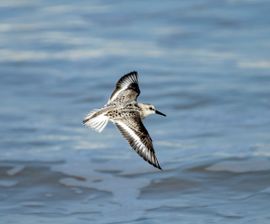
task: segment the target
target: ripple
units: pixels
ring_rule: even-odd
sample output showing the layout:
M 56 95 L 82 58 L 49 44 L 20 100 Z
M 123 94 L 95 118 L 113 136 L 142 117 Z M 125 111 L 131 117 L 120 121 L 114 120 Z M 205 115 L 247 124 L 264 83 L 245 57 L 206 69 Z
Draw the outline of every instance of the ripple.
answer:
M 270 161 L 269 159 L 261 158 L 248 158 L 250 159 L 242 160 L 235 160 L 222 161 L 214 164 L 206 168 L 206 170 L 210 171 L 219 172 L 225 171 L 223 172 L 243 173 L 257 172 L 266 171 L 270 171 Z
M 194 181 L 190 181 L 188 180 L 173 177 L 169 178 L 165 178 L 158 181 L 153 181 L 148 185 L 140 190 L 140 198 L 144 199 L 145 198 L 151 198 L 155 199 L 168 198 L 178 197 L 180 195 L 178 194 L 183 194 L 187 191 L 189 191 L 197 187 L 198 183 Z

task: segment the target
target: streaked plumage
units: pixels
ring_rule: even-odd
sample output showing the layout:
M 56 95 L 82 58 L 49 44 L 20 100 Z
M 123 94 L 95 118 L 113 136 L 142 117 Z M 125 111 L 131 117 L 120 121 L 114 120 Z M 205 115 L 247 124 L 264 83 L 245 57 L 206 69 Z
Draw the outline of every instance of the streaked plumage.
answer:
M 137 103 L 137 98 L 140 93 L 138 82 L 138 75 L 135 71 L 127 74 L 120 78 L 116 85 L 115 89 L 112 94 L 106 105 L 102 108 L 91 112 L 87 115 L 83 121 L 84 124 L 90 127 L 99 132 L 103 130 L 109 121 L 113 122 L 120 131 L 122 135 L 126 138 L 132 148 L 145 160 L 157 168 L 161 169 L 158 161 L 156 157 L 151 138 L 147 130 L 142 123 L 142 119 L 151 114 L 157 113 L 161 115 L 166 116 L 166 115 L 156 110 L 154 106 L 150 104 Z

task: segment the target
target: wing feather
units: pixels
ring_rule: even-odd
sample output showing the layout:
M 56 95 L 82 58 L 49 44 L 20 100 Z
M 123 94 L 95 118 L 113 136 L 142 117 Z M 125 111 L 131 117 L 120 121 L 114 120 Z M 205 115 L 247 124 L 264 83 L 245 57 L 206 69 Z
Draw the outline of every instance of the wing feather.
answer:
M 130 117 L 127 119 L 117 120 L 115 123 L 117 127 L 120 131 L 123 136 L 123 137 L 127 139 L 130 145 L 141 157 L 152 165 L 159 169 L 162 169 L 159 164 L 158 160 L 157 160 L 150 135 L 149 135 L 147 130 L 144 126 L 140 118 L 138 113 L 136 117 Z
M 108 102 L 106 103 L 109 104 L 115 102 L 122 104 L 127 102 L 136 100 L 140 93 L 140 91 L 138 83 L 138 73 L 135 71 L 133 71 L 121 77 L 116 84 L 115 90 L 113 92 Z

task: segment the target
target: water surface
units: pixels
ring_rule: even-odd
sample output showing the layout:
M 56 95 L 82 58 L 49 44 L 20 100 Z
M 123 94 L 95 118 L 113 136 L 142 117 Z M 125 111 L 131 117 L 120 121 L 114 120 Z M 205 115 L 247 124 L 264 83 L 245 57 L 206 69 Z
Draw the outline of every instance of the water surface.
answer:
M 0 2 L 0 135 L 0 209 L 1 223 L 138 223 L 270 223 L 270 190 L 270 116 L 270 88 L 269 1 L 224 0 L 220 1 L 207 0 L 161 1 L 51 1 L 13 0 Z M 152 103 L 168 117 L 153 116 L 145 119 L 145 125 L 151 134 L 160 164 L 163 168 L 162 172 L 152 167 L 133 152 L 112 124 L 100 135 L 82 126 L 82 120 L 89 110 L 102 106 L 110 95 L 116 81 L 120 76 L 132 70 L 138 70 L 141 90 L 140 101 Z

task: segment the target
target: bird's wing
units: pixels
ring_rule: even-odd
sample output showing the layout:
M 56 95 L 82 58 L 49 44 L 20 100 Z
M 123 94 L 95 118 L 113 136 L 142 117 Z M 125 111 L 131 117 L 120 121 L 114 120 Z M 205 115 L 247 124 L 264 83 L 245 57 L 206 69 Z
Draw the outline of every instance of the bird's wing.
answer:
M 138 83 L 138 75 L 136 71 L 133 71 L 121 77 L 116 84 L 115 90 L 113 92 L 110 98 L 107 103 L 107 105 L 113 102 L 115 102 L 119 104 L 124 104 L 135 100 L 136 101 L 140 93 L 140 91 Z
M 151 164 L 155 167 L 159 169 L 161 169 L 161 168 L 157 159 L 155 153 L 152 142 L 152 140 L 147 130 L 144 126 L 141 120 L 139 112 L 127 112 L 126 117 L 115 121 L 115 123 L 118 128 L 122 134 L 128 141 L 132 148 L 145 160 Z

